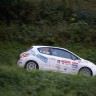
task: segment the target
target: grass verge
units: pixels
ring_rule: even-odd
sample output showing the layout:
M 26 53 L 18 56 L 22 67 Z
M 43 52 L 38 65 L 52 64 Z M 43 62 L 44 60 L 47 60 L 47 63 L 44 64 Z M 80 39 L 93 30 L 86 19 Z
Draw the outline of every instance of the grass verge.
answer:
M 0 70 L 0 96 L 32 96 L 96 96 L 96 77 L 89 77 L 78 75 L 67 75 L 60 73 L 54 72 L 40 71 L 36 71 L 28 72 L 22 69 L 16 68 L 15 69 L 13 68 L 12 67 L 6 70 L 6 68 L 5 67 L 1 67 Z

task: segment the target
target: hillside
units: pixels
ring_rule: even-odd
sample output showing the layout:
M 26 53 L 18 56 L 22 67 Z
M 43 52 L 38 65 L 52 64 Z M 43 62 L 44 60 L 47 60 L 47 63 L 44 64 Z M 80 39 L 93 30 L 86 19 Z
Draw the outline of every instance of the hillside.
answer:
M 29 1 L 23 0 L 11 0 L 7 1 L 5 0 L 1 0 L 0 5 L 1 3 L 0 10 L 0 42 L 10 42 L 12 43 L 17 42 L 23 44 L 37 44 L 52 45 L 63 46 L 66 44 L 74 43 L 73 44 L 77 43 L 90 46 L 95 46 L 96 44 L 96 18 L 95 11 L 93 12 L 93 9 L 96 9 L 95 7 L 93 8 L 92 9 L 90 6 L 94 5 L 94 0 L 93 1 L 87 0 L 82 0 L 82 2 L 78 1 L 78 0 L 69 2 L 69 0 L 52 0 L 54 1 L 46 0 L 47 1 L 39 0 L 35 0 L 37 1 L 31 0 L 27 0 Z M 83 9 L 83 6 L 85 10 L 85 6 L 86 8 L 85 12 Z M 76 6 L 78 7 L 76 7 L 74 11 L 74 8 Z M 85 1 L 86 1 L 87 4 L 85 4 Z M 88 10 L 90 9 L 90 11 L 89 13 Z M 70 5 L 71 3 L 72 5 L 72 6 Z M 91 11 L 92 13 L 93 14 L 90 13 Z M 89 7 L 89 9 L 87 7 Z
M 29 48 L 33 45 L 44 45 L 62 47 L 66 48 L 79 56 L 83 58 L 91 61 L 96 64 L 96 0 L 0 0 L 0 96 L 96 96 L 96 77 L 90 77 L 75 75 L 66 75 L 61 73 L 53 72 L 37 71 L 27 72 L 26 70 L 18 68 L 17 63 L 20 54 Z

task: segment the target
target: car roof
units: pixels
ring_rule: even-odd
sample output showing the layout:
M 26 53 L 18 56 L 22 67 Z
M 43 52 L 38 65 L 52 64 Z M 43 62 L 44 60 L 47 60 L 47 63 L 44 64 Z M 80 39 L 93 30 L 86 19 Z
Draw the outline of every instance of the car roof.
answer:
M 37 48 L 42 47 L 46 47 L 55 48 L 64 49 L 68 51 L 70 51 L 64 48 L 51 46 L 42 46 L 36 45 L 38 46 L 31 46 Z
M 36 46 L 31 46 L 33 47 L 37 49 L 37 48 L 41 47 L 45 47 L 56 48 L 65 50 L 71 53 L 80 58 L 82 58 L 72 52 L 64 48 L 51 46 L 46 46 L 38 45 L 34 45 Z

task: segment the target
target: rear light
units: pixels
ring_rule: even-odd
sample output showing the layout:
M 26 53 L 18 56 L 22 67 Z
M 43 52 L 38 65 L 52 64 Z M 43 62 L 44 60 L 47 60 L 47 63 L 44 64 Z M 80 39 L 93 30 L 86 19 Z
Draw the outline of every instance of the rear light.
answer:
M 20 56 L 20 58 L 28 57 L 30 54 L 28 53 L 22 53 Z

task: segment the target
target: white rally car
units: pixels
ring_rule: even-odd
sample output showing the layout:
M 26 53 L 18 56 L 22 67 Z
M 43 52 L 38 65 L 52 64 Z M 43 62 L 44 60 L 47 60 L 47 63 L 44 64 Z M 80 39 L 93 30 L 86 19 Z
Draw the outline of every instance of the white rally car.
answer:
M 20 55 L 20 60 L 18 61 L 18 65 L 21 67 L 28 69 L 26 70 L 31 70 L 38 69 L 42 70 L 57 71 L 70 74 L 74 74 L 83 73 L 87 75 L 94 75 L 92 76 L 96 75 L 96 65 L 91 62 L 81 58 L 73 53 L 69 51 L 66 49 L 57 47 L 45 46 L 32 46 L 30 49 Z

